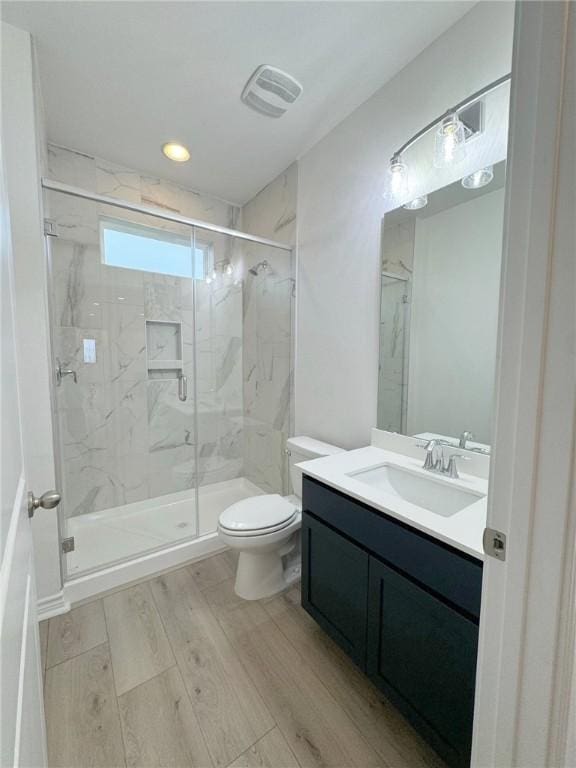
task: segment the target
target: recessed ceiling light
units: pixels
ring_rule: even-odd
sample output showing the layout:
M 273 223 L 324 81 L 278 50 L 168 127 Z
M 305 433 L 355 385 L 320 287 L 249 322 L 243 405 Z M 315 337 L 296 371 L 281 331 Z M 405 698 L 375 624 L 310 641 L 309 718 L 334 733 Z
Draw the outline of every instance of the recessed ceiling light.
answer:
M 187 162 L 190 158 L 190 151 L 184 146 L 174 142 L 168 142 L 163 145 L 162 150 L 165 156 L 171 160 L 177 162 Z

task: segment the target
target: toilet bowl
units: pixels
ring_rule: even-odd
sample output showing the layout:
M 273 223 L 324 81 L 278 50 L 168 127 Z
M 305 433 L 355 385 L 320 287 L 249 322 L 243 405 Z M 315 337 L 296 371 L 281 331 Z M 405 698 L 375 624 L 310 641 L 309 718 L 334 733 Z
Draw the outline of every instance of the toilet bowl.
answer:
M 295 437 L 287 440 L 287 449 L 290 465 L 290 477 L 295 495 L 283 497 L 277 494 L 268 494 L 250 497 L 232 505 L 222 512 L 219 518 L 218 535 L 227 546 L 239 551 L 235 585 L 235 593 L 246 600 L 260 599 L 280 592 L 299 578 L 299 548 L 300 542 L 302 474 L 296 465 L 301 462 L 342 452 L 341 448 L 306 437 Z

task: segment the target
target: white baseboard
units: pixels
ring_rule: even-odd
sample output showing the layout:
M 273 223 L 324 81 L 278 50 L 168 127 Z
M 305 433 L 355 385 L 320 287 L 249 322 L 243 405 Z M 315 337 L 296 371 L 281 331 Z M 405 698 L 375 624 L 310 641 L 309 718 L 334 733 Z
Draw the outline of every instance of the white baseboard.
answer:
M 70 611 L 70 602 L 65 598 L 64 591 L 62 590 L 54 595 L 52 595 L 42 598 L 37 601 L 37 608 L 38 620 L 42 621 Z
M 226 549 L 217 533 L 211 533 L 190 541 L 182 542 L 168 548 L 149 553 L 122 563 L 117 564 L 104 569 L 73 578 L 65 582 L 64 593 L 68 606 L 138 581 L 151 577 L 158 573 L 199 560 Z

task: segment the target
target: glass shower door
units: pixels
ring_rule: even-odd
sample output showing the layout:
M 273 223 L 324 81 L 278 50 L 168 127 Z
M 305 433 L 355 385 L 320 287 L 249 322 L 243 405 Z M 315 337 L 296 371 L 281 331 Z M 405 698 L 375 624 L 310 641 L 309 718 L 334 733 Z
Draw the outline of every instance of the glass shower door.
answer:
M 49 237 L 51 332 L 56 378 L 55 395 L 56 453 L 62 488 L 61 525 L 63 535 L 73 549 L 66 557 L 67 576 L 75 576 L 198 535 L 197 501 L 195 376 L 195 281 L 204 278 L 206 253 L 195 244 L 193 228 L 50 191 L 46 193 L 46 211 L 56 225 L 57 237 Z

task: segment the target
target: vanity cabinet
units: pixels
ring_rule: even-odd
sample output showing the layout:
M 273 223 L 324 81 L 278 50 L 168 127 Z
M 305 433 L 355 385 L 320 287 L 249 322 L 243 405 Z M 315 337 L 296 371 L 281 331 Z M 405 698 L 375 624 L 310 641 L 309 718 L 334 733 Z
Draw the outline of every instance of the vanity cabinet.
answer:
M 305 515 L 302 524 L 302 540 L 306 553 L 302 577 L 302 594 L 306 609 L 316 621 L 346 652 L 361 668 L 365 667 L 367 607 L 369 576 L 369 556 L 365 551 L 309 515 Z
M 470 761 L 482 571 L 483 563 L 310 478 L 304 476 L 302 536 L 302 605 L 324 630 L 332 637 L 408 719 L 450 766 L 468 766 Z

